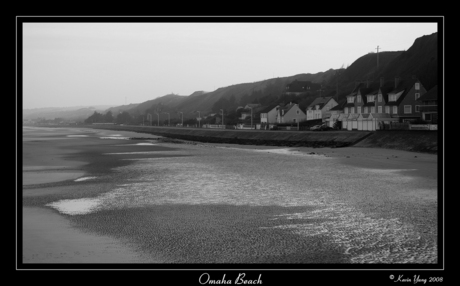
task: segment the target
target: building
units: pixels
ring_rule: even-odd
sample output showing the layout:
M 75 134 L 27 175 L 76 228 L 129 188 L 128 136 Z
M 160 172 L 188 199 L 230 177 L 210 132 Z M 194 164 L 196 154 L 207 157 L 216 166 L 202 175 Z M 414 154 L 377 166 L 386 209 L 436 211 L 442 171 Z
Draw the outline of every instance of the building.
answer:
M 261 123 L 264 124 L 272 124 L 277 123 L 278 111 L 280 107 L 279 105 L 275 105 L 275 106 L 272 105 L 262 110 L 260 114 Z
M 377 93 L 377 89 L 375 86 L 371 85 L 367 82 L 365 83 L 359 83 L 355 88 L 350 94 L 346 96 L 347 101 L 344 107 L 344 114 L 353 114 L 370 113 L 375 112 L 375 94 Z
M 417 101 L 422 103 L 419 107 L 419 111 L 421 114 L 421 119 L 432 123 L 437 123 L 438 118 L 437 97 L 438 99 L 437 90 L 437 85 L 431 89 L 421 96 Z
M 420 102 L 418 100 L 422 95 L 426 93 L 425 89 L 418 79 L 413 78 L 408 80 L 403 80 L 399 78 L 396 78 L 394 83 L 395 85 L 394 89 L 386 94 L 387 100 L 385 104 L 385 111 L 391 111 L 391 118 L 398 118 L 400 122 L 404 122 L 416 120 L 421 118 L 420 106 Z M 387 105 L 390 108 L 386 108 Z
M 348 100 L 344 99 L 340 101 L 339 102 L 336 106 L 335 106 L 330 109 L 329 112 L 332 115 L 328 118 L 324 118 L 326 119 L 323 121 L 326 121 L 329 127 L 334 127 L 334 124 L 338 121 L 342 121 L 341 117 L 340 119 L 340 114 L 343 114 L 344 107 Z
M 309 92 L 312 92 L 317 91 L 321 89 L 321 85 L 316 83 L 312 83 L 311 81 L 303 81 L 295 80 L 289 84 L 286 85 L 285 90 L 285 94 L 287 95 L 291 95 L 293 94 L 298 95 L 305 94 Z
M 277 122 L 280 123 L 296 123 L 301 122 L 306 120 L 306 116 L 304 112 L 300 109 L 299 105 L 292 102 L 281 108 L 279 108 L 279 117 L 281 122 Z
M 331 97 L 318 97 L 307 107 L 306 114 L 306 120 L 322 119 L 325 118 L 330 117 L 331 113 L 327 112 L 332 108 L 338 105 L 338 103 Z

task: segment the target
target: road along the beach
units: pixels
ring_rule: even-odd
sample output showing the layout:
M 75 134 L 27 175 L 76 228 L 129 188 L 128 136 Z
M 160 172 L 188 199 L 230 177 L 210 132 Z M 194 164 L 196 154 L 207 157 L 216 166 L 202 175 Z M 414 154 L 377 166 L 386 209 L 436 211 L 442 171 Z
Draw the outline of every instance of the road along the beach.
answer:
M 154 136 L 140 140 L 126 140 L 126 137 L 149 137 L 145 134 L 83 129 L 62 129 L 54 131 L 32 130 L 24 133 L 24 179 L 27 172 L 43 173 L 44 177 L 34 183 L 35 179 L 23 180 L 23 232 L 35 235 L 33 240 L 24 238 L 24 262 L 70 262 L 75 260 L 91 262 L 97 261 L 106 262 L 112 253 L 114 262 L 188 263 L 297 263 L 306 264 L 345 263 L 438 263 L 438 210 L 437 155 L 382 149 L 360 148 L 285 148 L 220 144 L 177 144 L 156 140 Z M 31 217 L 34 213 L 55 218 L 57 223 L 31 227 Z M 90 239 L 98 239 L 98 245 L 105 245 L 103 254 L 85 246 Z M 52 245 L 53 239 L 73 246 L 73 251 L 65 251 Z M 68 233 L 54 236 L 38 235 L 39 229 L 54 228 L 55 233 Z M 72 242 L 68 232 L 76 232 L 89 236 Z M 53 172 L 68 172 L 57 180 Z M 35 155 L 38 149 L 41 154 L 49 153 L 41 159 Z M 63 168 L 45 169 L 51 166 L 67 166 Z M 46 170 L 52 173 L 46 181 Z

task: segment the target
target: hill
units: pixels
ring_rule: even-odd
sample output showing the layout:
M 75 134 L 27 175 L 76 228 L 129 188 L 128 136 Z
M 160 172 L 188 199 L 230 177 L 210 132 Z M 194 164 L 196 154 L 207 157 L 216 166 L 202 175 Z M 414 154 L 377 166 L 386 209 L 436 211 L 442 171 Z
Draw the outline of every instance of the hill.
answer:
M 371 83 L 375 83 L 379 82 L 381 77 L 384 77 L 385 81 L 392 80 L 396 77 L 404 79 L 408 79 L 414 76 L 420 79 L 424 87 L 428 90 L 437 84 L 437 52 L 437 33 L 420 37 L 415 40 L 413 45 L 406 51 L 384 52 L 379 52 L 379 67 L 377 68 L 377 53 L 370 53 L 359 58 L 346 69 L 340 70 L 325 86 L 326 91 L 333 91 L 337 89 L 337 83 L 339 87 L 339 99 L 343 98 L 353 90 L 355 83 L 367 81 Z
M 220 108 L 224 108 L 228 112 L 235 109 L 240 105 L 244 105 L 257 100 L 269 102 L 270 99 L 275 100 L 282 94 L 287 84 L 295 80 L 310 81 L 319 83 L 327 81 L 334 75 L 335 71 L 331 69 L 327 71 L 314 74 L 301 74 L 288 77 L 270 79 L 251 83 L 242 83 L 220 88 L 211 92 L 195 92 L 189 96 L 168 95 L 152 100 L 147 101 L 141 104 L 137 107 L 128 111 L 132 114 L 141 113 L 150 108 L 155 107 L 167 112 L 171 112 L 171 118 L 181 116 L 175 113 L 179 111 L 183 112 L 185 118 L 190 118 L 195 117 L 194 112 L 199 110 L 202 115 L 214 112 L 218 112 Z M 219 102 L 227 102 L 220 106 Z
M 102 106 L 94 106 L 84 107 L 80 106 L 74 107 L 56 107 L 48 108 L 26 109 L 23 110 L 23 119 L 35 119 L 39 118 L 50 119 L 60 118 L 68 120 L 83 120 L 90 116 L 96 111 L 101 112 L 111 106 L 104 105 Z
M 403 52 L 390 63 L 379 73 L 378 77 L 393 78 L 397 76 L 404 78 L 409 78 L 413 75 L 419 78 L 423 85 L 428 90 L 437 85 L 438 65 L 438 33 L 434 33 L 430 35 L 426 35 L 416 39 L 413 44 L 408 50 Z
M 173 94 L 169 94 L 164 96 L 144 102 L 139 104 L 131 109 L 127 110 L 130 114 L 134 115 L 138 115 L 147 113 L 153 113 L 154 109 L 157 108 L 161 111 L 166 112 L 174 112 L 175 107 L 186 99 L 189 96 L 184 96 Z
M 346 69 L 330 70 L 313 74 L 301 74 L 249 83 L 242 83 L 220 88 L 211 92 L 198 91 L 186 96 L 171 94 L 147 101 L 126 110 L 131 114 L 136 116 L 157 110 L 170 113 L 171 119 L 180 117 L 179 111 L 183 113 L 184 119 L 197 117 L 195 111 L 200 111 L 201 115 L 220 112 L 223 108 L 227 114 L 234 113 L 238 106 L 244 106 L 249 103 L 259 103 L 264 106 L 295 101 L 304 109 L 318 96 L 337 96 L 338 90 L 338 100 L 342 99 L 353 90 L 357 82 L 368 81 L 373 84 L 380 82 L 380 77 L 384 77 L 385 81 L 392 80 L 397 76 L 406 79 L 416 76 L 420 79 L 425 88 L 429 89 L 437 84 L 437 32 L 416 39 L 411 47 L 406 51 L 391 51 L 367 54 L 359 58 Z M 321 92 L 314 93 L 302 96 L 288 95 L 284 94 L 286 85 L 295 80 L 308 81 L 322 84 Z M 377 66 L 377 55 L 379 65 Z
M 104 114 L 110 111 L 115 115 L 115 114 L 119 114 L 121 112 L 129 110 L 133 108 L 134 108 L 140 104 L 137 103 L 133 103 L 135 104 L 130 104 L 113 107 L 107 109 L 103 112 Z

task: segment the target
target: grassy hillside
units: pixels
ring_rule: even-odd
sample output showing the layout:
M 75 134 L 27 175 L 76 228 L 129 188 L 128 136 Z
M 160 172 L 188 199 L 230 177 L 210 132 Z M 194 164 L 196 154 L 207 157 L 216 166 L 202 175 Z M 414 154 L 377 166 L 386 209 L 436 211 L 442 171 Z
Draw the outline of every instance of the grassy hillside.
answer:
M 414 75 L 418 77 L 427 90 L 437 84 L 437 33 L 433 34 L 421 37 L 415 40 L 414 44 L 406 51 L 391 51 L 378 53 L 379 65 L 377 69 L 377 53 L 370 53 L 359 58 L 346 69 L 330 70 L 313 74 L 300 74 L 288 77 L 276 78 L 250 83 L 242 83 L 220 88 L 211 92 L 198 91 L 188 96 L 183 96 L 171 94 L 144 102 L 128 110 L 132 115 L 138 115 L 159 110 L 166 112 L 170 112 L 171 118 L 179 118 L 178 110 L 182 112 L 185 119 L 196 117 L 195 111 L 200 111 L 201 115 L 220 112 L 224 108 L 227 114 L 234 112 L 238 106 L 243 106 L 249 103 L 259 103 L 264 106 L 293 101 L 298 102 L 303 109 L 318 96 L 336 96 L 338 86 L 339 100 L 343 98 L 354 89 L 356 82 L 370 81 L 368 83 L 378 83 L 381 77 L 385 77 L 385 81 L 392 80 L 397 76 L 403 78 L 410 78 Z M 300 97 L 283 95 L 286 85 L 294 80 L 309 81 L 322 84 L 322 92 Z
M 433 33 L 433 34 L 420 37 L 415 40 L 414 43 L 407 51 L 403 52 L 389 64 L 385 69 L 380 72 L 379 76 L 383 76 L 386 78 L 393 78 L 397 76 L 405 78 L 409 78 L 413 75 L 417 76 L 427 90 L 428 90 L 437 85 L 438 65 L 438 37 L 437 33 Z
M 278 99 L 284 90 L 286 85 L 295 80 L 318 82 L 324 82 L 330 79 L 336 71 L 332 70 L 315 74 L 301 74 L 288 77 L 271 79 L 250 83 L 242 83 L 220 88 L 211 92 L 198 91 L 188 96 L 184 96 L 172 94 L 167 95 L 151 100 L 142 103 L 132 108 L 127 110 L 131 115 L 143 114 L 147 112 L 153 113 L 155 109 L 170 113 L 171 118 L 178 118 L 181 116 L 176 112 L 180 111 L 183 112 L 184 118 L 192 118 L 197 116 L 192 112 L 199 111 L 203 115 L 219 111 L 216 106 L 221 106 L 218 102 L 224 100 L 229 101 L 229 104 L 226 103 L 220 107 L 226 109 L 226 112 L 231 112 L 239 106 L 256 101 L 265 101 L 264 104 Z
M 110 111 L 113 113 L 111 114 L 117 114 L 121 112 L 129 110 L 139 105 L 140 104 L 135 103 L 135 104 L 122 105 L 120 106 L 112 107 L 104 111 L 104 114 Z

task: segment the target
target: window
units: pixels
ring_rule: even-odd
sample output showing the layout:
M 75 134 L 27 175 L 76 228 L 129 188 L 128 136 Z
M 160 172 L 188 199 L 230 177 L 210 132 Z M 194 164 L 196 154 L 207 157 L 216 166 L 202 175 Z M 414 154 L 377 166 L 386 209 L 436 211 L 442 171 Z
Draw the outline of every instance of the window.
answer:
M 420 93 L 415 93 L 415 99 L 416 101 L 419 97 L 420 99 Z
M 364 113 L 367 114 L 368 112 L 368 107 L 364 107 Z
M 357 98 L 357 102 L 360 103 L 361 103 L 361 96 L 358 96 Z
M 359 113 L 360 115 L 361 111 L 361 106 L 358 106 L 357 109 L 357 113 Z
M 299 114 L 299 110 L 298 109 L 296 113 Z
M 296 121 L 296 119 L 293 119 L 294 124 Z
M 348 107 L 345 107 L 344 112 L 346 114 L 348 114 Z
M 348 103 L 353 103 L 354 101 L 354 97 L 348 97 L 347 100 Z
M 382 111 L 383 107 L 382 106 L 378 106 L 378 113 L 384 113 Z
M 420 112 L 420 111 L 419 107 L 421 106 L 417 105 L 415 107 L 415 112 Z
M 371 113 L 375 113 L 375 108 L 373 105 L 371 108 Z
M 415 83 L 415 90 L 419 90 L 420 88 L 420 83 Z
M 409 114 L 413 112 L 411 112 L 411 107 L 413 106 L 410 105 L 404 105 L 404 112 L 405 114 Z
M 354 114 L 354 107 L 351 107 L 350 110 L 351 110 L 351 114 Z
M 393 114 L 397 114 L 398 113 L 397 110 L 397 106 L 393 106 Z
M 378 102 L 382 102 L 382 94 L 378 94 Z
M 396 101 L 396 95 L 394 94 L 390 94 L 389 97 L 389 101 L 391 102 Z
M 374 96 L 368 96 L 368 102 L 374 102 Z
M 385 106 L 385 113 L 389 114 L 390 112 L 390 107 L 389 106 Z

